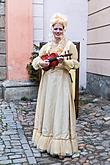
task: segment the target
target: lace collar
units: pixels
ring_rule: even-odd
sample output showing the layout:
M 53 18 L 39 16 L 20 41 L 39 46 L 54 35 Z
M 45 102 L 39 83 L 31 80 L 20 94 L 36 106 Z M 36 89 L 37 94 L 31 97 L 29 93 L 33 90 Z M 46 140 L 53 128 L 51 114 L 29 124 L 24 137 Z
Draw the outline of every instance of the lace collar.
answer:
M 49 42 L 49 45 L 46 53 L 48 53 L 49 54 L 54 52 L 55 53 L 61 54 L 63 52 L 67 42 L 67 40 L 63 37 L 59 43 L 57 45 L 55 41 L 56 40 L 51 40 L 53 41 Z

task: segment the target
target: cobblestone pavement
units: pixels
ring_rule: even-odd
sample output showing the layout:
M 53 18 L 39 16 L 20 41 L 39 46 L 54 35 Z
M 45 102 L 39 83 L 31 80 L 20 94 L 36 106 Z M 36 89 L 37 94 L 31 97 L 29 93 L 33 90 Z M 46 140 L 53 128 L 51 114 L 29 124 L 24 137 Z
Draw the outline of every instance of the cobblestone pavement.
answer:
M 77 120 L 77 127 L 78 141 L 80 156 L 76 158 L 71 159 L 70 157 L 66 157 L 63 161 L 52 157 L 46 153 L 40 153 L 33 145 L 31 141 L 32 135 L 33 126 L 36 102 L 26 102 L 22 101 L 16 102 L 5 102 L 4 100 L 0 100 L 0 165 L 29 165 L 67 165 L 110 165 L 110 101 L 99 99 L 89 95 L 81 95 L 80 98 L 80 108 L 79 117 Z

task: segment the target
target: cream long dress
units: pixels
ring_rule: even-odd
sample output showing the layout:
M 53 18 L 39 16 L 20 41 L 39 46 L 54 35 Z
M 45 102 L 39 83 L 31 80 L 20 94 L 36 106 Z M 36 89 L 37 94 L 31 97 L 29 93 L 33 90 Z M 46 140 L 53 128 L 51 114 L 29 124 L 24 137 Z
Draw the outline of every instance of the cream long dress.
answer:
M 77 138 L 75 127 L 76 127 L 76 121 L 74 104 L 73 99 L 71 80 L 70 78 L 69 71 L 73 66 L 77 69 L 79 66 L 79 64 L 77 60 L 77 51 L 76 47 L 71 41 L 63 40 L 60 44 L 56 46 L 55 44 L 50 42 L 45 45 L 41 48 L 39 56 L 34 59 L 32 64 L 33 66 L 36 70 L 40 67 L 39 62 L 41 60 L 41 56 L 47 53 L 57 52 L 60 56 L 60 54 L 64 54 L 65 51 L 73 54 L 72 55 L 71 60 L 64 59 L 63 63 L 58 64 L 54 69 L 51 69 L 42 73 L 42 76 L 39 88 L 37 102 L 36 110 L 34 127 L 32 140 L 34 144 L 37 148 L 41 150 L 46 151 L 52 155 L 61 155 L 65 156 L 68 155 L 72 155 L 73 153 L 78 151 Z

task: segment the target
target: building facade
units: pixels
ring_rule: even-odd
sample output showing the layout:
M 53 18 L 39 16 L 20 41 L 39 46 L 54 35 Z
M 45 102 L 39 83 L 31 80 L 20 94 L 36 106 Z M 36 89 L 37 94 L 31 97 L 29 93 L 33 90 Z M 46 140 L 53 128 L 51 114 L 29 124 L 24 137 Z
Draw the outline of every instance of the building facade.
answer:
M 64 4 L 63 0 L 59 1 L 43 0 L 11 0 L 5 2 L 5 27 L 6 49 L 6 76 L 3 81 L 1 85 L 2 94 L 4 98 L 9 99 L 19 99 L 23 96 L 33 97 L 36 90 L 35 84 L 31 83 L 29 80 L 28 74 L 26 68 L 27 63 L 29 63 L 29 59 L 31 56 L 32 51 L 33 43 L 36 43 L 49 40 L 49 25 L 51 16 L 56 12 L 60 12 L 66 15 L 69 21 L 68 26 L 67 34 L 68 38 L 75 42 L 80 42 L 80 59 L 81 63 L 80 76 L 80 85 L 86 87 L 86 58 L 87 36 L 87 0 L 80 0 L 76 1 L 70 0 L 71 1 L 66 0 Z M 22 8 L 20 7 L 22 3 Z M 83 4 L 83 9 L 82 7 Z
M 6 67 L 6 45 L 5 30 L 5 2 L 6 1 L 2 0 L 0 2 L 0 97 L 4 96 L 3 95 L 2 90 L 2 84 L 3 82 L 6 78 L 6 72 L 7 74 Z
M 95 96 L 104 97 L 110 99 L 110 34 L 110 2 L 109 0 L 103 1 L 105 0 L 100 0 L 100 2 L 96 0 L 89 0 L 88 3 L 88 28 L 87 35 L 88 33 L 87 50 L 87 90 L 91 93 L 97 95 Z
M 99 4 L 97 0 L 73 0 L 69 0 L 62 1 L 57 0 L 53 1 L 49 0 L 12 0 L 7 1 L 3 0 L 0 0 L 0 98 L 11 99 L 19 99 L 26 96 L 34 98 L 38 89 L 35 84 L 29 81 L 29 77 L 25 66 L 29 63 L 32 51 L 33 43 L 37 44 L 43 41 L 47 42 L 49 39 L 49 24 L 51 16 L 56 12 L 60 12 L 66 15 L 68 19 L 68 28 L 66 34 L 68 38 L 75 42 L 80 42 L 80 87 L 86 88 L 88 92 L 100 96 L 108 98 L 110 97 L 110 70 L 109 72 L 110 58 L 109 54 L 110 48 L 110 39 L 109 35 L 110 31 L 110 22 L 109 18 L 110 14 L 110 0 L 100 0 Z

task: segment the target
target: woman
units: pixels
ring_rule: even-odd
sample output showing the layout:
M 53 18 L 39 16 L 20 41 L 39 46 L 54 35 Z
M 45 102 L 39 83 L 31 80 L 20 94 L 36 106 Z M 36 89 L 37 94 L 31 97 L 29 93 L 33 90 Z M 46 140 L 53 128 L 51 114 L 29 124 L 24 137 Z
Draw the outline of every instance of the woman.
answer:
M 71 81 L 69 71 L 73 68 L 78 68 L 79 64 L 77 60 L 77 53 L 76 46 L 69 40 L 64 37 L 64 33 L 66 29 L 67 25 L 67 21 L 65 17 L 59 14 L 53 16 L 51 22 L 52 40 L 42 47 L 40 51 L 39 56 L 34 59 L 32 65 L 36 70 L 40 68 L 44 69 L 42 76 L 39 88 L 37 103 L 36 109 L 35 120 L 33 135 L 32 139 L 35 146 L 42 151 L 46 151 L 52 155 L 58 155 L 60 158 L 68 155 L 72 155 L 78 151 L 77 138 L 75 127 L 76 122 L 75 111 L 73 100 L 72 89 Z M 48 59 L 44 60 L 42 58 L 46 53 L 50 57 L 53 53 L 58 55 L 56 58 L 57 64 L 52 66 Z M 72 55 L 68 57 L 64 57 L 65 53 L 68 54 Z

